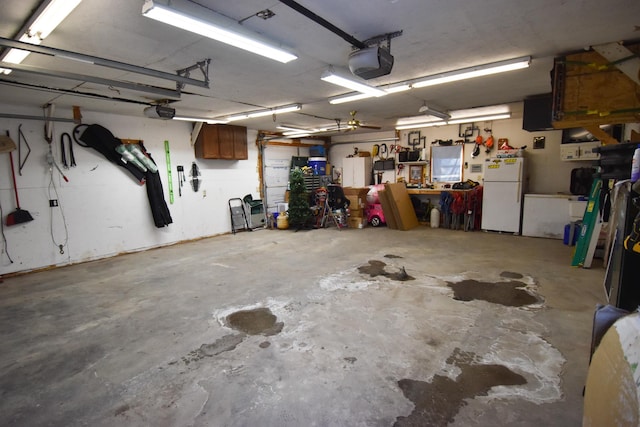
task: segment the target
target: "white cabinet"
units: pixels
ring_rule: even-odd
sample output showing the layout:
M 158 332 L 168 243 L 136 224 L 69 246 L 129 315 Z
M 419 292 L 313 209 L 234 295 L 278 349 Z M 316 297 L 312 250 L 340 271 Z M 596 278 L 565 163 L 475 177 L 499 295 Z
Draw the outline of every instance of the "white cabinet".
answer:
M 370 185 L 372 173 L 372 157 L 349 157 L 343 159 L 343 170 L 342 183 L 343 187 L 366 187 Z
M 522 235 L 532 237 L 541 237 L 559 239 L 563 238 L 565 225 L 582 218 L 587 202 L 579 200 L 578 196 L 563 195 L 525 194 L 524 201 Z
M 560 149 L 561 161 L 592 160 L 597 160 L 599 157 L 599 153 L 594 153 L 593 149 L 601 145 L 600 141 L 592 141 L 590 142 L 561 144 Z

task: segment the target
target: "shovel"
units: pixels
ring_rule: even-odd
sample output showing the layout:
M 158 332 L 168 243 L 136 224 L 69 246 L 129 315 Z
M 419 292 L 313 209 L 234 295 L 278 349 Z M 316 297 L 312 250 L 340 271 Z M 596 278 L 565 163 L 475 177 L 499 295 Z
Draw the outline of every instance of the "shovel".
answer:
M 13 153 L 9 152 L 11 168 L 12 175 L 15 194 L 16 200 L 16 210 L 13 212 L 8 214 L 6 218 L 6 225 L 9 226 L 27 222 L 34 220 L 29 212 L 20 208 L 18 193 L 15 175 L 14 164 L 12 154 Z

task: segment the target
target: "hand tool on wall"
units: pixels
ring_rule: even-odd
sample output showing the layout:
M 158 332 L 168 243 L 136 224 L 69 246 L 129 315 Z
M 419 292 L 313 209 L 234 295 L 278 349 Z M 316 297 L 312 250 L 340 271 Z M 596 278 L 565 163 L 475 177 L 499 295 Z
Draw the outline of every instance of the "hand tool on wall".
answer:
M 201 181 L 199 177 L 201 174 L 197 165 L 194 161 L 192 164 L 190 175 L 191 177 L 191 185 L 194 192 L 196 192 L 199 190 L 200 184 Z
M 13 183 L 16 201 L 16 210 L 13 212 L 8 214 L 6 218 L 6 225 L 9 226 L 27 222 L 34 220 L 29 212 L 20 208 L 17 185 L 16 181 L 14 165 L 12 153 L 13 152 L 9 151 L 10 163 Z M 9 137 L 9 133 L 7 130 L 7 137 Z
M 177 167 L 179 186 L 179 194 L 180 198 L 182 194 L 181 188 L 182 190 L 183 184 L 186 180 L 184 171 L 184 167 L 182 165 L 178 165 Z
M 20 176 L 22 176 L 22 170 L 28 158 L 31 151 L 30 147 L 21 129 L 22 125 L 21 123 L 18 128 L 18 171 Z M 28 151 L 23 160 L 22 155 L 22 144 L 23 140 Z

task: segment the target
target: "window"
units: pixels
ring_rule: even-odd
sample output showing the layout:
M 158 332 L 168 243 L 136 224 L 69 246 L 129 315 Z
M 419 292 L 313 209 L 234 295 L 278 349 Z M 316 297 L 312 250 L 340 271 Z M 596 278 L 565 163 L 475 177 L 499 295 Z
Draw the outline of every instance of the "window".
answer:
M 444 146 L 431 146 L 431 176 L 433 182 L 458 182 L 462 181 L 463 151 L 463 144 L 458 145 Z

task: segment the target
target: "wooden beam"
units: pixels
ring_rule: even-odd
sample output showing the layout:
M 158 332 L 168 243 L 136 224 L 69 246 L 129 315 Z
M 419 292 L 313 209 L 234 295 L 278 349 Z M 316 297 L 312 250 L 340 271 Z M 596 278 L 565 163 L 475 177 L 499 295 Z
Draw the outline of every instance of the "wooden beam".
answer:
M 592 125 L 583 127 L 588 131 L 602 143 L 602 145 L 607 145 L 620 143 L 616 139 L 611 136 L 604 131 L 597 125 Z

